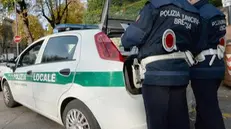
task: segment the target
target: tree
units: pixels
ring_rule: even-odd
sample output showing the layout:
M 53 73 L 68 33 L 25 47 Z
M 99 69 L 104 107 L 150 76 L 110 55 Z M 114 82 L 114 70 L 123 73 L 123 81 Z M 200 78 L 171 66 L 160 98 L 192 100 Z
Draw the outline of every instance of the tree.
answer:
M 10 9 L 8 10 L 12 12 L 14 10 L 15 2 L 13 1 L 17 1 L 16 2 L 17 9 L 16 9 L 18 16 L 22 19 L 23 23 L 23 28 L 26 34 L 27 40 L 28 43 L 32 43 L 34 40 L 34 39 L 30 30 L 29 31 L 29 26 L 30 22 L 29 24 L 28 13 L 29 9 L 32 5 L 32 2 L 29 0 L 0 0 L 0 1 L 3 5 L 4 7 Z
M 66 23 L 69 21 L 70 22 L 69 18 L 71 18 L 71 15 L 68 15 L 74 13 L 72 12 L 68 13 L 70 12 L 67 10 L 71 9 L 77 14 L 76 18 L 81 13 L 83 9 L 83 5 L 81 4 L 79 0 L 37 0 L 37 11 L 38 9 L 41 13 L 39 14 L 42 15 L 50 24 L 52 28 L 55 28 L 55 26 L 63 22 Z M 46 13 L 46 9 L 48 10 L 48 14 Z M 72 14 L 72 18 L 74 17 Z M 77 19 L 73 20 L 76 21 L 76 20 Z
M 33 40 L 36 40 L 44 36 L 45 31 L 39 21 L 37 17 L 32 15 L 28 15 L 28 20 L 30 21 L 29 24 L 29 29 L 31 33 L 33 38 L 35 39 Z M 19 18 L 18 23 L 18 28 L 19 26 L 18 30 L 19 34 L 22 38 L 22 42 L 20 43 L 26 43 L 27 39 L 27 35 L 25 31 L 24 30 L 23 26 L 24 22 L 22 18 Z M 14 21 L 13 28 L 15 27 L 15 23 Z M 15 34 L 15 29 L 14 32 Z
M 76 1 L 72 1 L 68 7 L 68 12 L 67 10 L 64 16 L 61 21 L 61 23 L 72 23 L 70 24 L 82 23 L 83 21 L 83 14 L 85 9 L 82 3 L 81 4 L 79 0 L 74 0 Z M 64 7 L 65 6 L 61 7 L 64 8 Z
M 12 27 L 8 22 L 10 21 L 4 20 L 3 20 L 2 24 L 0 26 L 0 46 L 2 49 L 2 53 L 7 53 L 7 49 L 10 45 L 11 42 L 12 44 L 13 34 Z

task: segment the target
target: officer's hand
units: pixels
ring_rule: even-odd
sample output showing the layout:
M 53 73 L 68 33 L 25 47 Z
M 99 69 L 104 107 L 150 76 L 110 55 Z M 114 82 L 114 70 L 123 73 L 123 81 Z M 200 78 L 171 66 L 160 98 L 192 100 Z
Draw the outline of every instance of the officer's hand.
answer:
M 218 45 L 217 50 L 217 54 L 219 59 L 220 59 L 224 58 L 225 48 L 224 46 L 220 45 Z

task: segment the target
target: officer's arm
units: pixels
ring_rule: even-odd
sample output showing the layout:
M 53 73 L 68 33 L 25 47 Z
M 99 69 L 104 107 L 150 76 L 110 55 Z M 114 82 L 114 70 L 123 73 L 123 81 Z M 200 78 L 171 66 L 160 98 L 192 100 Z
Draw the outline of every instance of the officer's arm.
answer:
M 194 48 L 192 52 L 194 55 L 198 55 L 206 46 L 208 41 L 208 34 L 210 30 L 209 21 L 210 20 L 201 17 L 199 26 L 198 27 L 197 32 L 199 32 L 195 34 L 197 34 L 194 39 L 194 45 L 193 49 Z
M 213 27 L 213 31 L 216 35 L 216 41 L 219 42 L 220 38 L 224 37 L 226 33 L 226 21 L 225 16 L 215 16 L 217 17 L 213 17 L 210 21 L 210 25 L 212 29 Z
M 147 38 L 147 37 L 152 29 L 153 24 L 154 20 L 157 15 L 156 10 L 151 3 L 147 3 L 149 4 L 146 4 L 140 13 L 140 14 L 137 19 L 136 22 L 132 23 L 126 30 L 124 34 L 121 39 L 123 45 L 125 49 L 128 49 L 134 46 L 139 46 L 143 44 Z

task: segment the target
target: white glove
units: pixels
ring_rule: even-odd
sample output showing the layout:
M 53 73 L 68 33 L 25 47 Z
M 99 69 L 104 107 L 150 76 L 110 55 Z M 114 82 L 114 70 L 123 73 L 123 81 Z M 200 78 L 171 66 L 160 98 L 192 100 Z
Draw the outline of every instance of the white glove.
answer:
M 220 59 L 224 58 L 225 48 L 224 46 L 220 45 L 218 45 L 217 48 L 217 54 L 219 59 Z
M 190 67 L 194 65 L 195 63 L 194 58 L 191 52 L 190 51 L 186 51 L 185 54 L 187 58 L 186 60 Z

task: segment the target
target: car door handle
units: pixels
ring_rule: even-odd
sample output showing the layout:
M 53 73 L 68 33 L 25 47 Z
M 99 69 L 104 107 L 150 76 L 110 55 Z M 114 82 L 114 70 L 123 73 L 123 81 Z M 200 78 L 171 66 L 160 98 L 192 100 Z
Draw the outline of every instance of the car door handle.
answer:
M 69 76 L 71 72 L 72 71 L 68 68 L 64 69 L 63 69 L 59 71 L 60 74 L 64 76 Z
M 32 70 L 28 70 L 30 71 L 27 71 L 27 75 L 31 75 L 32 74 Z

